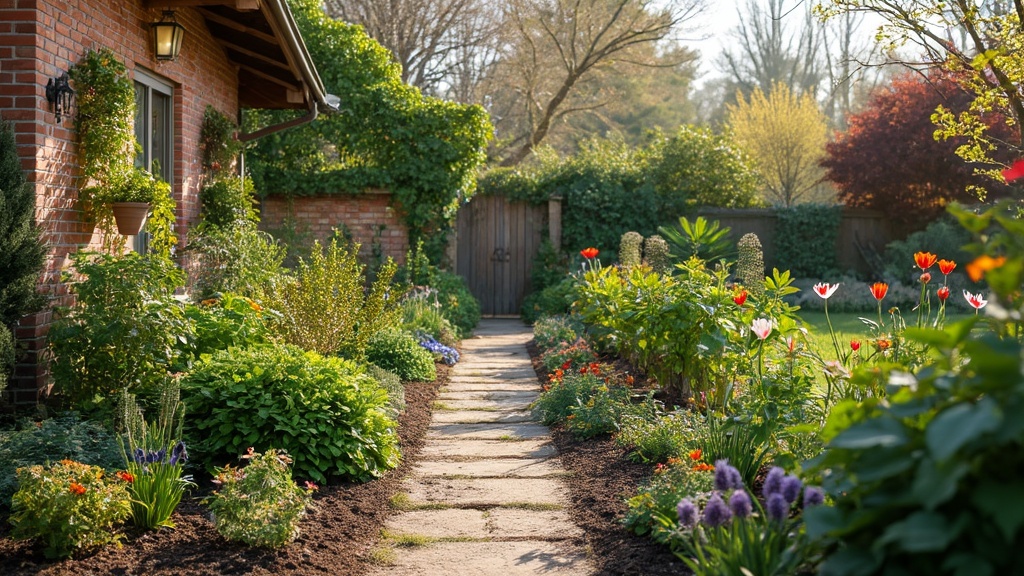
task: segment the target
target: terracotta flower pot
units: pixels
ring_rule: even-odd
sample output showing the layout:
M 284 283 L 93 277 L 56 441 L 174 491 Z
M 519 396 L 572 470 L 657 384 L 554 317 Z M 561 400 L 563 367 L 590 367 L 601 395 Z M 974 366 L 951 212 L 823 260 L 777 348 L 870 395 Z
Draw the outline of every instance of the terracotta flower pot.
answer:
M 150 208 L 150 204 L 145 202 L 114 202 L 111 206 L 116 224 L 118 228 L 119 233 L 123 235 L 137 235 L 141 230 L 144 224 Z

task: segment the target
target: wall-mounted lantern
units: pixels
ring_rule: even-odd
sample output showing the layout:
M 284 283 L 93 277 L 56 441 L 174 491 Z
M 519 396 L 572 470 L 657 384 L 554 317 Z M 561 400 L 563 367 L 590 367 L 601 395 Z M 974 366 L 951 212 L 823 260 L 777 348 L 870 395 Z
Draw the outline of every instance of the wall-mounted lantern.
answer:
M 177 22 L 173 10 L 165 10 L 160 21 L 151 24 L 154 46 L 154 52 L 157 59 L 171 61 L 175 60 L 179 55 L 185 30 L 184 26 Z
M 67 73 L 62 73 L 60 76 L 49 79 L 45 90 L 47 100 L 50 104 L 55 114 L 56 123 L 60 124 L 62 117 L 70 115 L 74 91 L 69 84 L 69 77 Z

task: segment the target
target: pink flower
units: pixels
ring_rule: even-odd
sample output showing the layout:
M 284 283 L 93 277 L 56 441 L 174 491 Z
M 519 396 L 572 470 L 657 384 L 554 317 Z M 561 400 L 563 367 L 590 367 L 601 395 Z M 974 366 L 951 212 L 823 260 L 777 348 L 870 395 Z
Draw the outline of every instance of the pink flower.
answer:
M 931 274 L 927 272 L 925 272 L 921 274 L 920 278 L 920 282 L 926 284 L 930 282 L 931 278 Z
M 752 326 L 752 332 L 761 340 L 765 340 L 772 331 L 773 328 L 771 320 L 764 318 L 754 319 Z
M 827 299 L 835 292 L 839 285 L 840 284 L 817 283 L 813 288 L 816 294 L 823 299 Z
M 977 310 L 979 310 L 985 306 L 989 302 L 983 298 L 981 293 L 974 295 L 964 289 L 963 294 L 965 298 L 970 305 Z

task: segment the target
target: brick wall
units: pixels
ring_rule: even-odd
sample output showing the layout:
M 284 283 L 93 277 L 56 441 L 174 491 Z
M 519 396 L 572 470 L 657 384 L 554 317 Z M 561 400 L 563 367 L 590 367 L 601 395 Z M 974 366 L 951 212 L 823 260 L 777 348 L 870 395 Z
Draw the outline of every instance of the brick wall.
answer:
M 91 49 L 110 48 L 123 60 L 132 75 L 138 67 L 174 85 L 174 123 L 175 155 L 172 184 L 178 207 L 177 231 L 183 235 L 198 213 L 198 188 L 201 166 L 198 141 L 204 109 L 209 103 L 230 117 L 237 117 L 237 72 L 210 35 L 201 16 L 193 9 L 177 9 L 177 20 L 187 28 L 180 57 L 174 62 L 156 62 L 150 44 L 150 24 L 161 19 L 161 8 L 144 9 L 142 0 L 0 0 L 0 116 L 13 124 L 23 165 L 37 195 L 36 218 L 49 249 L 46 270 L 39 284 L 56 305 L 66 303 L 66 288 L 59 283 L 60 275 L 69 263 L 68 255 L 84 247 L 99 247 L 103 240 L 94 227 L 84 224 L 76 204 L 79 181 L 73 119 L 65 119 L 58 125 L 45 97 L 46 80 L 67 71 Z M 48 380 L 45 362 L 39 361 L 52 313 L 48 311 L 24 319 L 16 332 L 27 352 L 20 362 L 12 388 L 16 393 L 15 402 L 34 402 Z
M 402 264 L 409 247 L 407 230 L 396 211 L 390 207 L 390 193 L 372 190 L 360 195 L 339 195 L 291 198 L 278 196 L 266 197 L 261 204 L 261 228 L 271 230 L 285 226 L 286 221 L 292 221 L 300 233 L 308 233 L 311 238 L 322 240 L 329 238 L 335 228 L 345 228 L 361 246 L 360 256 L 371 257 L 374 244 L 379 244 L 383 255 L 392 257 L 397 263 Z

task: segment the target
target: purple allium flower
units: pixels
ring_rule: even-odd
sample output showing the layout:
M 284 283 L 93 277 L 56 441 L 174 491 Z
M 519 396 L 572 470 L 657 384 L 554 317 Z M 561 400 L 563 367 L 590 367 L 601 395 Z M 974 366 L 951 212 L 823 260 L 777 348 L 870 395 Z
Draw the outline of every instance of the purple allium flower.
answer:
M 770 520 L 781 522 L 788 517 L 789 506 L 784 497 L 780 492 L 774 492 L 768 496 L 767 503 L 767 514 Z
M 729 500 L 729 505 L 734 515 L 738 518 L 746 518 L 750 516 L 752 512 L 752 503 L 750 498 L 745 490 L 740 489 L 733 492 Z
M 772 467 L 766 477 L 763 487 L 762 495 L 767 500 L 772 494 L 777 493 L 781 490 L 782 479 L 786 475 L 783 469 L 779 467 Z
M 145 451 L 141 448 L 136 448 L 133 453 L 133 459 L 136 464 L 144 464 L 146 461 L 146 456 Z
M 187 451 L 184 442 L 180 441 L 173 448 L 169 462 L 171 465 L 184 464 L 188 457 Z
M 742 489 L 742 478 L 738 470 L 734 467 L 730 465 L 726 459 L 720 459 L 715 462 L 715 474 L 714 478 L 715 488 L 723 492 L 732 489 Z
M 781 492 L 787 503 L 791 503 L 795 502 L 800 493 L 802 486 L 800 479 L 793 475 L 788 475 L 782 479 Z
M 821 505 L 824 501 L 824 492 L 820 487 L 808 486 L 804 490 L 804 499 L 803 503 L 805 508 Z
M 689 528 L 695 526 L 697 523 L 697 507 L 691 500 L 684 498 L 677 505 L 677 514 L 680 526 Z
M 718 493 L 714 493 L 708 501 L 705 507 L 703 517 L 703 521 L 707 526 L 712 527 L 721 526 L 726 524 L 732 519 L 732 512 Z

